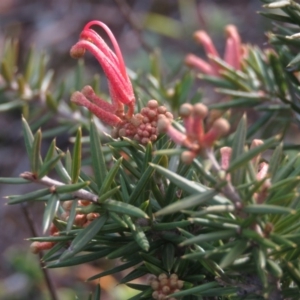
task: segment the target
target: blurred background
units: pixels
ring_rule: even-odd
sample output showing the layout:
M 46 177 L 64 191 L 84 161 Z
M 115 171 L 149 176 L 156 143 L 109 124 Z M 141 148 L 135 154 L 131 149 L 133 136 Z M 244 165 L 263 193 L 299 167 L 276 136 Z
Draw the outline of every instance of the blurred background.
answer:
M 76 42 L 85 23 L 93 19 L 100 20 L 108 25 L 116 36 L 121 48 L 128 68 L 136 71 L 141 70 L 146 71 L 149 67 L 149 54 L 156 49 L 160 49 L 163 67 L 168 71 L 182 66 L 185 55 L 191 52 L 200 56 L 204 56 L 203 49 L 193 41 L 192 34 L 196 29 L 204 29 L 209 33 L 221 54 L 224 47 L 224 25 L 235 24 L 238 28 L 244 43 L 255 43 L 262 47 L 266 41 L 264 34 L 267 25 L 264 19 L 257 14 L 262 4 L 259 0 L 147 0 L 43 0 L 0 0 L 0 57 L 3 50 L 5 38 L 14 38 L 19 40 L 20 66 L 32 44 L 38 51 L 47 53 L 49 67 L 55 71 L 55 82 L 59 82 L 73 74 L 77 64 L 69 55 L 69 49 Z M 39 262 L 39 257 L 30 253 L 29 248 L 30 243 L 24 239 L 33 236 L 33 229 L 28 225 L 32 223 L 38 235 L 42 234 L 40 228 L 43 207 L 37 203 L 27 205 L 5 206 L 5 196 L 24 193 L 34 189 L 34 185 L 14 186 L 0 185 L 0 300 L 51 299 Z M 20 112 L 7 113 L 0 112 L 0 177 L 16 176 L 30 168 L 21 133 Z M 57 299 L 65 300 L 72 299 L 87 299 L 89 291 L 93 290 L 94 283 L 88 284 L 84 283 L 85 279 L 101 271 L 109 263 L 102 260 L 97 264 L 48 271 L 58 295 Z M 123 286 L 117 286 L 118 277 L 107 276 L 100 282 L 104 292 L 101 299 L 124 300 L 134 294 Z M 91 74 L 101 72 L 99 66 L 91 56 L 87 55 L 85 59 L 85 72 Z M 68 137 L 62 135 L 58 141 L 59 147 L 65 150 L 69 144 Z M 3 95 L 0 91 L 0 102 Z M 65 101 L 70 101 L 66 96 Z

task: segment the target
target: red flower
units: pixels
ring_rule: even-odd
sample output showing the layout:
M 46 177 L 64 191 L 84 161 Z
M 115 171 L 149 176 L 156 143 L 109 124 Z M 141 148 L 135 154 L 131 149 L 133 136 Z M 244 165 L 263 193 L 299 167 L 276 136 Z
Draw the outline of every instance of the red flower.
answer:
M 130 80 L 126 71 L 126 67 L 118 44 L 114 36 L 108 27 L 103 23 L 99 21 L 90 21 L 84 28 L 80 35 L 79 41 L 71 48 L 70 53 L 73 58 L 79 58 L 84 55 L 86 50 L 90 51 L 95 57 L 101 65 L 108 80 L 109 89 L 112 103 L 109 103 L 98 97 L 90 86 L 85 86 L 81 92 L 76 92 L 71 96 L 71 101 L 88 109 L 100 119 L 109 125 L 115 126 L 132 117 L 134 111 L 135 99 L 133 89 Z M 90 27 L 94 25 L 97 25 L 104 29 L 108 35 L 114 47 L 114 53 L 101 37 Z M 127 111 L 124 113 L 124 105 L 127 105 Z

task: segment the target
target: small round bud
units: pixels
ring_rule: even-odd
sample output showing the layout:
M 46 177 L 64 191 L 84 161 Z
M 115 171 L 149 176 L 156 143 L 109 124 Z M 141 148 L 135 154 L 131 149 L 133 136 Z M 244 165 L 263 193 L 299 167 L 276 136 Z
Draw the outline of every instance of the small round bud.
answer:
M 71 208 L 73 201 L 71 200 L 67 200 L 69 201 L 64 201 L 62 205 L 63 208 L 68 211 L 72 209 Z
M 158 291 L 154 291 L 152 294 L 152 298 L 155 299 L 159 299 L 159 295 Z
M 170 126 L 170 121 L 165 117 L 161 115 L 158 120 L 157 129 L 158 127 L 158 132 L 165 132 L 167 131 L 169 126 Z
M 194 105 L 194 114 L 198 116 L 202 119 L 206 117 L 208 112 L 208 108 L 204 104 L 200 103 Z
M 121 128 L 119 131 L 119 136 L 121 137 L 126 136 L 126 129 L 125 128 Z
M 159 289 L 159 285 L 160 285 L 158 281 L 157 280 L 153 280 L 150 284 L 152 289 L 154 290 L 158 290 Z
M 171 288 L 177 288 L 177 279 L 170 279 L 170 283 L 169 284 Z
M 212 127 L 220 136 L 224 135 L 229 132 L 230 126 L 227 120 L 223 118 L 219 118 L 213 123 Z
M 40 251 L 39 246 L 39 242 L 34 242 L 32 243 L 31 243 L 30 247 L 30 251 L 34 254 L 38 254 Z
M 131 119 L 130 122 L 136 127 L 137 127 L 142 124 L 143 120 L 143 115 L 138 113 L 139 114 L 134 115 Z
M 158 106 L 158 102 L 155 100 L 149 100 L 147 104 L 148 107 L 152 109 L 159 107 Z
M 167 112 L 164 114 L 168 119 L 172 120 L 173 118 L 173 114 L 169 112 Z
M 157 109 L 158 113 L 161 114 L 165 114 L 167 112 L 167 108 L 164 106 L 159 106 Z
M 181 161 L 185 164 L 190 165 L 193 161 L 195 157 L 195 154 L 193 152 L 189 151 L 184 151 L 181 155 Z
M 174 273 L 170 275 L 170 279 L 176 279 L 177 280 L 178 279 L 178 275 Z
M 259 146 L 263 144 L 264 144 L 263 140 L 259 139 L 256 139 L 252 140 L 250 148 L 251 148 L 251 149 Z
M 170 288 L 169 286 L 163 286 L 162 288 L 162 292 L 167 295 L 168 294 L 169 294 L 171 289 Z
M 148 112 L 148 116 L 150 119 L 154 119 L 157 115 L 157 111 L 153 110 L 151 110 Z
M 194 109 L 193 105 L 189 104 L 190 103 L 186 103 L 182 105 L 181 106 L 179 110 L 179 115 L 184 118 L 185 118 L 191 115 Z
M 166 279 L 169 277 L 164 273 L 161 273 L 158 277 L 159 280 Z

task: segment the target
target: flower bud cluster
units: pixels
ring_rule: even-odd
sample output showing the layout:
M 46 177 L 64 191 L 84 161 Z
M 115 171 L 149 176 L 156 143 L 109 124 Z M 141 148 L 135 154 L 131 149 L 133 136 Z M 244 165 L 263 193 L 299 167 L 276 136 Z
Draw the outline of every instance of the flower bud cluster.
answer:
M 95 218 L 99 217 L 99 213 L 92 213 L 94 212 L 86 214 L 78 213 L 77 213 L 74 220 L 73 224 L 76 226 L 81 227 L 85 227 L 89 225 Z M 40 242 L 36 241 L 38 242 L 33 242 L 30 247 L 32 253 L 37 254 L 44 250 L 48 250 L 52 248 L 55 244 L 55 242 Z M 71 208 L 73 202 L 74 201 L 70 200 L 68 201 L 64 201 L 62 205 L 65 211 L 61 216 L 61 220 L 67 221 L 69 217 Z M 50 236 L 56 236 L 60 233 L 59 232 L 58 228 L 52 223 L 50 229 Z M 79 200 L 78 206 L 86 206 L 90 205 L 91 202 L 86 200 Z
M 169 112 L 165 106 L 160 106 L 156 100 L 149 100 L 146 107 L 142 108 L 141 112 L 136 114 L 130 119 L 122 123 L 113 130 L 112 135 L 114 138 L 121 137 L 127 137 L 135 140 L 142 144 L 147 144 L 148 142 L 152 142 L 156 140 L 159 132 L 157 126 L 158 120 L 161 116 L 171 121 L 173 119 L 173 115 Z
M 166 274 L 162 273 L 158 277 L 154 277 L 150 279 L 150 284 L 151 288 L 155 291 L 152 294 L 153 299 L 157 299 L 162 300 L 164 299 L 175 300 L 173 297 L 167 298 L 168 295 L 178 292 L 182 289 L 183 285 L 183 281 L 182 280 L 178 280 L 178 276 L 175 274 L 171 274 L 169 278 Z
M 80 213 L 76 213 L 76 215 L 73 224 L 76 226 L 81 227 L 85 227 L 89 225 L 95 218 L 99 217 L 99 214 L 97 213 L 92 212 L 87 214 Z M 74 200 L 70 200 L 68 201 L 64 201 L 62 206 L 65 210 L 65 211 L 61 216 L 62 219 L 66 221 L 68 220 L 70 213 L 71 208 L 73 201 Z M 79 200 L 78 203 L 79 208 L 82 207 L 86 207 L 91 204 L 91 202 L 87 200 Z
M 174 142 L 189 149 L 183 152 L 181 156 L 182 161 L 187 164 L 192 163 L 193 159 L 205 148 L 211 147 L 216 140 L 226 134 L 229 130 L 230 126 L 227 120 L 223 118 L 219 118 L 214 121 L 209 129 L 205 130 L 204 125 L 204 120 L 208 114 L 208 108 L 204 104 L 200 103 L 193 105 L 185 103 L 181 106 L 179 113 L 183 120 L 185 129 L 185 133 L 179 131 L 172 126 L 171 121 L 163 116 L 160 116 L 158 122 L 158 131 L 167 133 Z

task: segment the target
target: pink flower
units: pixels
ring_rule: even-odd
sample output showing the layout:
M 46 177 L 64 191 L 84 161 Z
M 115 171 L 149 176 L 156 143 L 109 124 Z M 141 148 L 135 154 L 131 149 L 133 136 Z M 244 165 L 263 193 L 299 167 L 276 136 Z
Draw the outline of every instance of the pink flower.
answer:
M 101 65 L 108 80 L 109 89 L 112 103 L 109 103 L 98 97 L 90 86 L 85 86 L 81 92 L 76 92 L 71 96 L 71 101 L 88 109 L 100 119 L 109 125 L 116 126 L 125 120 L 130 119 L 134 113 L 135 98 L 132 86 L 130 80 L 126 71 L 126 67 L 118 44 L 114 36 L 108 27 L 103 23 L 99 21 L 90 21 L 84 28 L 80 35 L 79 41 L 71 48 L 70 53 L 73 58 L 79 58 L 84 55 L 86 50 L 90 51 L 95 57 Z M 100 36 L 91 27 L 95 25 L 99 26 L 105 30 L 111 41 L 114 49 L 114 53 Z M 124 113 L 124 105 L 127 105 L 127 111 Z
M 221 58 L 216 49 L 211 39 L 208 34 L 204 31 L 200 30 L 200 31 L 195 32 L 194 36 L 195 40 L 203 46 L 207 56 L 210 60 L 210 62 L 207 62 L 193 54 L 188 54 L 185 59 L 185 62 L 188 66 L 193 67 L 199 70 L 205 74 L 219 77 L 221 68 L 218 64 L 210 58 Z M 243 54 L 244 50 L 237 29 L 234 25 L 227 25 L 225 31 L 227 36 L 226 41 L 225 53 L 223 59 L 228 65 L 237 70 L 241 70 L 241 62 L 243 58 Z
M 129 79 L 120 49 L 116 40 L 109 28 L 103 23 L 99 21 L 91 21 L 86 25 L 81 33 L 79 41 L 71 48 L 70 52 L 72 57 L 77 58 L 81 57 L 87 49 L 92 53 L 101 65 L 108 80 L 109 89 L 112 102 L 107 102 L 96 95 L 91 86 L 85 86 L 81 92 L 75 92 L 71 97 L 71 101 L 81 106 L 85 107 L 105 123 L 113 127 L 112 134 L 113 138 L 124 137 L 131 138 L 143 144 L 156 141 L 158 135 L 157 122 L 159 116 L 163 116 L 170 121 L 174 117 L 168 112 L 165 106 L 160 106 L 156 100 L 149 100 L 146 106 L 138 113 L 134 115 L 135 99 L 133 89 Z M 106 31 L 114 47 L 114 53 L 104 41 L 95 31 L 90 28 L 94 25 L 98 25 Z M 128 107 L 125 112 L 124 105 Z
M 230 126 L 227 120 L 220 118 L 214 121 L 211 127 L 207 130 L 205 130 L 203 122 L 208 113 L 208 108 L 201 103 L 195 105 L 187 104 L 188 103 L 181 105 L 179 113 L 182 118 L 185 129 L 184 133 L 179 131 L 171 125 L 171 120 L 164 116 L 160 116 L 158 123 L 159 132 L 164 132 L 177 144 L 185 147 L 189 150 L 183 152 L 181 156 L 182 161 L 188 164 L 192 163 L 193 159 L 200 154 L 201 150 L 205 148 L 210 148 L 218 138 L 225 135 L 229 130 Z

